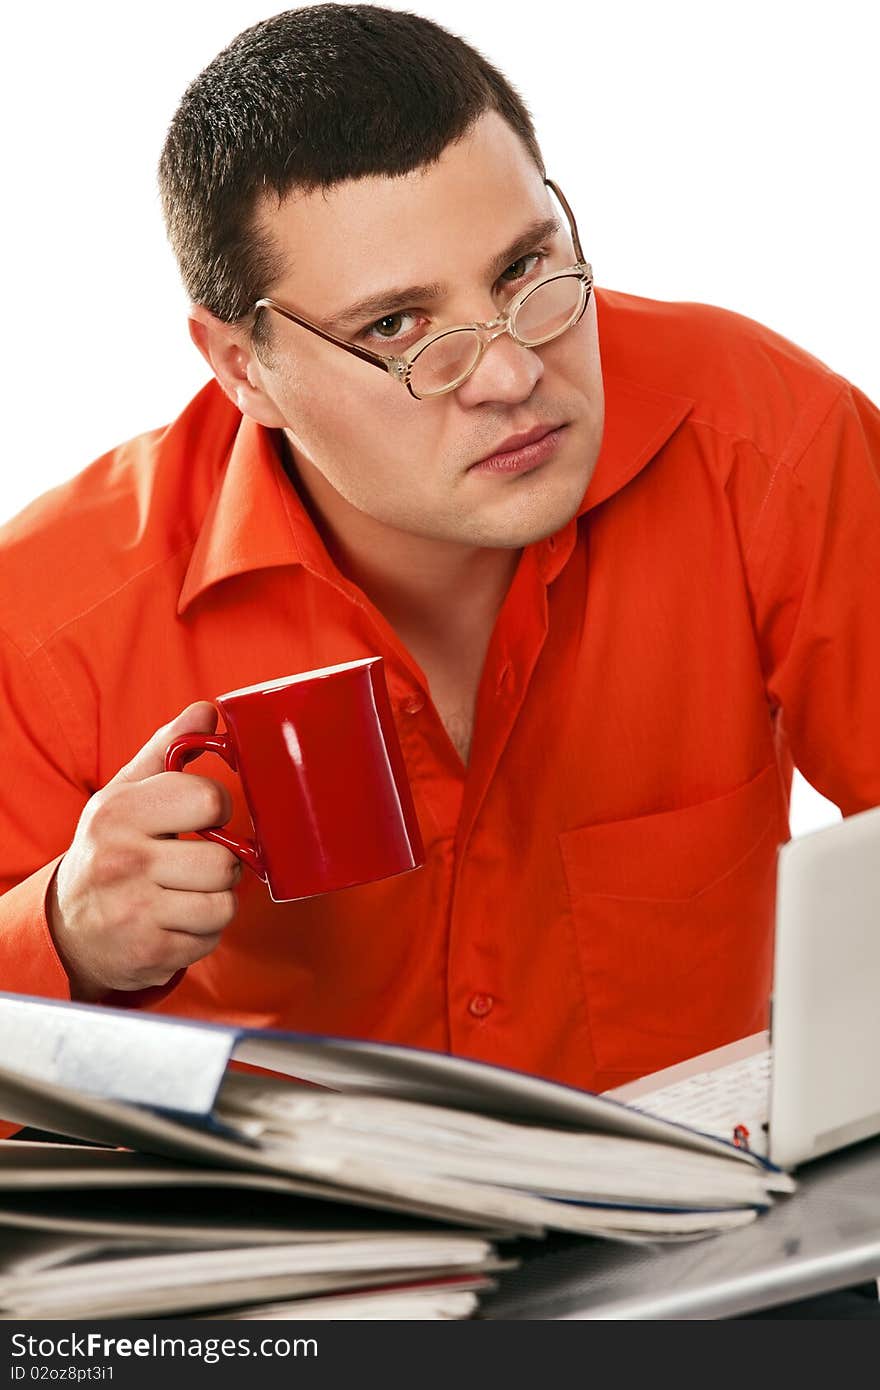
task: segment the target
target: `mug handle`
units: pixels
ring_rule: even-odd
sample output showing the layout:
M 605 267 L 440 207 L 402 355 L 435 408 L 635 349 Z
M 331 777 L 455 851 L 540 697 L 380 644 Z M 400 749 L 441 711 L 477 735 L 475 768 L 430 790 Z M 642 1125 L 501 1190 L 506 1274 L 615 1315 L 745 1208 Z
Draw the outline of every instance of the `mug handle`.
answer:
M 212 752 L 221 757 L 234 772 L 239 772 L 234 748 L 228 734 L 212 735 L 194 733 L 179 736 L 167 747 L 165 755 L 165 771 L 182 771 L 188 763 L 203 753 Z M 240 858 L 263 882 L 267 882 L 267 872 L 254 840 L 238 839 L 224 834 L 217 828 L 206 828 L 196 832 L 204 839 L 218 843 Z

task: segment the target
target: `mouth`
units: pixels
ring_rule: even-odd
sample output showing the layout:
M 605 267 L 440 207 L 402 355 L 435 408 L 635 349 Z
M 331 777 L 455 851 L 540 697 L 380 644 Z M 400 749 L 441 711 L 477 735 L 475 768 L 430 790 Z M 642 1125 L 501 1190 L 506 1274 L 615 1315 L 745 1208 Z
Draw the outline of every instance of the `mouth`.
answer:
M 557 447 L 568 423 L 555 426 L 539 426 L 524 434 L 510 437 L 502 443 L 498 450 L 470 466 L 469 472 L 508 474 L 526 472 L 541 465 L 549 459 Z

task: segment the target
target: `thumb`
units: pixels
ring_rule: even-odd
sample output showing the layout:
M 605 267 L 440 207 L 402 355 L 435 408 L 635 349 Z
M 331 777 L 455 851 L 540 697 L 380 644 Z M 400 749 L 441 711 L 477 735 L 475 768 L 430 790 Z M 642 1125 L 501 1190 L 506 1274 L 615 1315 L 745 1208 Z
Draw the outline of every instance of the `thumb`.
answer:
M 214 733 L 218 719 L 218 712 L 215 706 L 208 701 L 196 701 L 188 706 L 171 721 L 157 730 L 143 747 L 112 777 L 111 782 L 138 782 L 165 771 L 165 750 L 176 738 L 184 734 L 197 733 Z

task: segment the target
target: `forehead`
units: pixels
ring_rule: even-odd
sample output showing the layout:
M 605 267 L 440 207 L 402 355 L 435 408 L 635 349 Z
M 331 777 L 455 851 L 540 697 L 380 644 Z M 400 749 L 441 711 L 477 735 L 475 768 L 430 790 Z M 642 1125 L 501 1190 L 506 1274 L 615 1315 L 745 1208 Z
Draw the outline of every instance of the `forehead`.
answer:
M 280 207 L 267 203 L 259 210 L 258 223 L 279 253 L 283 270 L 270 291 L 277 295 L 285 294 L 303 309 L 336 306 L 393 282 L 436 280 L 483 269 L 490 255 L 510 242 L 532 220 L 553 211 L 541 174 L 520 139 L 495 111 L 484 114 L 461 140 L 446 147 L 437 162 L 396 178 L 372 176 L 289 197 Z

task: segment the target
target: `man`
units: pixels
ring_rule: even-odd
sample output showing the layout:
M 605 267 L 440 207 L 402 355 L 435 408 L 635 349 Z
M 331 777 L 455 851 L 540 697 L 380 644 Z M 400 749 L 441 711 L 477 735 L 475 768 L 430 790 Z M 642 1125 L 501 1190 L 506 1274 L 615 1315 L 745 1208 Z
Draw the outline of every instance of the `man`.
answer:
M 193 305 L 189 327 L 215 378 L 172 425 L 114 451 L 7 525 L 0 535 L 0 620 L 6 777 L 0 793 L 0 978 L 5 989 L 448 1049 L 601 1089 L 766 1026 L 776 849 L 785 836 L 792 763 L 848 814 L 880 802 L 880 658 L 875 611 L 880 585 L 880 414 L 856 387 L 769 329 L 711 306 L 663 303 L 596 288 L 557 171 L 545 170 L 527 109 L 502 75 L 463 42 L 420 17 L 367 6 L 324 6 L 281 14 L 238 37 L 189 87 L 168 133 L 159 173 L 169 232 Z M 221 764 L 165 774 L 163 750 L 177 734 L 214 728 L 217 692 L 378 652 L 383 658 L 428 858 L 418 873 L 304 902 L 276 905 L 228 852 L 193 833 L 226 820 L 248 833 L 234 778 Z M 441 329 L 480 328 L 428 343 Z

